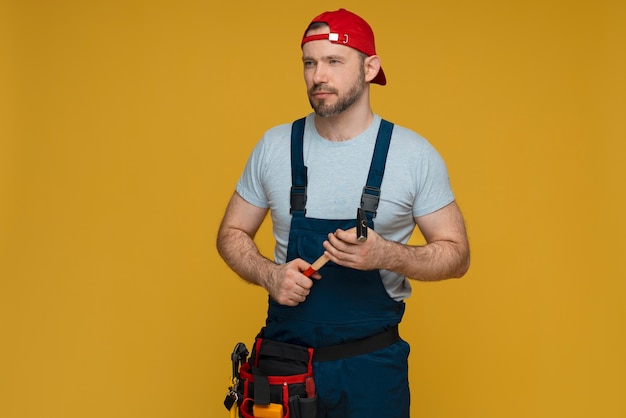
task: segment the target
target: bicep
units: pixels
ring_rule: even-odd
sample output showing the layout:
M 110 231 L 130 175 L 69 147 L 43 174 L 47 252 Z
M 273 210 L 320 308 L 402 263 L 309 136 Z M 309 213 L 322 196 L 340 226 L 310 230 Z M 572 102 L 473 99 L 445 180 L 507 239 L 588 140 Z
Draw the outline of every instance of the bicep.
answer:
M 448 205 L 430 214 L 414 218 L 416 223 L 427 243 L 438 241 L 447 241 L 467 245 L 467 238 L 464 220 L 460 210 L 455 201 Z
M 232 196 L 225 213 L 220 229 L 221 233 L 234 229 L 241 230 L 251 237 L 254 237 L 261 225 L 269 209 L 255 206 L 248 202 L 235 192 Z

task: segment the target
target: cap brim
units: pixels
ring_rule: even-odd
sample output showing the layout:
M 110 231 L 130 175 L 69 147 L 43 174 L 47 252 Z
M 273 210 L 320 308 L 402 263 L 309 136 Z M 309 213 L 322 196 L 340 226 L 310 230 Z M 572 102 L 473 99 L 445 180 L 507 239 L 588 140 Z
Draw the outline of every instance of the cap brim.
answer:
M 373 83 L 381 85 L 386 85 L 386 77 L 382 68 L 382 66 L 379 70 L 378 74 L 376 75 L 374 79 L 372 79 L 371 83 Z

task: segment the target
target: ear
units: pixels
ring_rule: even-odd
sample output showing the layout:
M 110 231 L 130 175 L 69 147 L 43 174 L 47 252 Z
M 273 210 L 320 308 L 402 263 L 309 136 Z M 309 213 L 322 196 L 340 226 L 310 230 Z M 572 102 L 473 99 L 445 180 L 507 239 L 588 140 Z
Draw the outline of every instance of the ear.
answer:
M 381 62 L 380 57 L 376 55 L 368 56 L 364 61 L 365 77 L 366 82 L 371 82 L 375 78 L 379 71 L 381 67 Z

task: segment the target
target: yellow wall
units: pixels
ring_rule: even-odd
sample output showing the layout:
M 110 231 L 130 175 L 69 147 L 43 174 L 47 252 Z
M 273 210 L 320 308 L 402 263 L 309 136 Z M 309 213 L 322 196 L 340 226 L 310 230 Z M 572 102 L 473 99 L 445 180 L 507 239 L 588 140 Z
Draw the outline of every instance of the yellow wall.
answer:
M 428 137 L 448 161 L 455 191 L 466 216 L 473 249 L 473 265 L 465 280 L 415 285 L 401 333 L 412 344 L 411 379 L 414 417 L 517 418 L 626 417 L 626 294 L 624 194 L 626 142 L 626 4 L 623 0 L 429 1 L 260 2 L 154 1 L 2 0 L 0 16 L 0 418 L 227 417 L 222 404 L 230 371 L 229 354 L 237 340 L 250 343 L 264 319 L 265 293 L 240 281 L 220 260 L 213 245 L 220 217 L 250 150 L 266 128 L 308 113 L 299 59 L 299 38 L 309 20 L 319 12 L 344 6 L 362 14 L 374 26 L 389 85 L 372 89 L 375 111 Z M 264 253 L 273 251 L 268 227 L 258 237 Z

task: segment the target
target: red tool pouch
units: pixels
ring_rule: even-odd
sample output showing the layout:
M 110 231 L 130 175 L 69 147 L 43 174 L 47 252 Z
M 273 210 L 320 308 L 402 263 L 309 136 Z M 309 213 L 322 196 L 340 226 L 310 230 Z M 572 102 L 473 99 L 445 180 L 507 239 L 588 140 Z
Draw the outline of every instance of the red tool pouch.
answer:
M 239 385 L 238 389 L 241 402 L 239 409 L 240 416 L 244 418 L 253 418 L 253 405 L 260 405 L 279 404 L 283 406 L 283 418 L 316 418 L 317 412 L 317 399 L 313 377 L 312 365 L 313 349 L 295 345 L 278 342 L 257 337 L 249 360 L 241 365 L 239 373 Z

